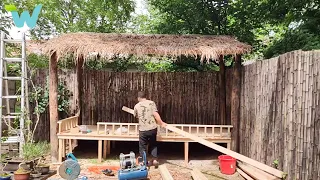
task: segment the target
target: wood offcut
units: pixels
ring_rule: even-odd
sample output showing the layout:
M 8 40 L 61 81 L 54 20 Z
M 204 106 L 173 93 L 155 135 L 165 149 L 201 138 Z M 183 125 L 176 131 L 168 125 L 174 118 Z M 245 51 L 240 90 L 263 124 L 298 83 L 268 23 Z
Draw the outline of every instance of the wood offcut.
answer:
M 207 176 L 206 178 L 204 174 L 199 171 L 199 170 L 195 168 L 195 169 L 192 170 L 191 173 L 194 180 L 208 180 L 208 179 Z
M 159 168 L 159 170 L 163 180 L 173 180 L 173 178 L 169 172 L 165 165 L 160 165 Z

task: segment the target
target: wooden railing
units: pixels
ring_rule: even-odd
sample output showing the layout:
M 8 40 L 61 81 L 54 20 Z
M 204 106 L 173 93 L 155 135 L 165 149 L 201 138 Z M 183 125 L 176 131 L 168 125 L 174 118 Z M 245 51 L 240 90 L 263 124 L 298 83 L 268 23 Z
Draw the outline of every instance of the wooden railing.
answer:
M 189 133 L 192 134 L 205 138 L 212 138 L 216 137 L 217 138 L 231 138 L 231 128 L 234 126 L 228 125 L 199 125 L 177 124 L 170 124 L 173 126 Z M 122 123 L 102 122 L 98 122 L 97 125 L 97 131 L 98 135 L 108 135 L 129 136 L 138 136 L 139 134 L 139 124 L 137 123 Z M 158 127 L 158 134 L 163 137 L 181 137 L 181 136 L 165 128 Z M 125 128 L 127 130 L 124 132 L 122 132 L 121 128 Z M 118 127 L 119 128 L 121 129 L 117 132 Z
M 71 129 L 77 127 L 78 125 L 78 121 L 79 117 L 77 114 L 76 116 L 68 117 L 70 118 L 63 119 L 59 121 L 58 122 L 58 133 L 59 133 L 71 130 Z

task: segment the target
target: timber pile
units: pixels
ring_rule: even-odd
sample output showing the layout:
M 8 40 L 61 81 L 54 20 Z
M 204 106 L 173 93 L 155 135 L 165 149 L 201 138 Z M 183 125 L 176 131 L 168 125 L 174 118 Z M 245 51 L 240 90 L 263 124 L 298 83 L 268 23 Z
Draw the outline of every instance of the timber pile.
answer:
M 241 170 L 245 172 L 251 176 L 252 178 L 262 180 L 266 180 L 281 179 L 285 175 L 284 172 L 259 162 L 253 159 L 247 157 L 223 147 L 208 141 L 204 139 L 186 132 L 182 130 L 168 124 L 167 123 L 166 129 L 167 129 L 181 135 L 206 146 L 216 150 L 220 152 L 230 156 L 240 161 L 248 164 L 252 166 L 252 167 L 246 165 L 241 163 L 237 165 L 240 166 Z M 129 108 L 125 107 L 121 108 L 127 112 L 131 114 L 133 114 L 133 110 Z

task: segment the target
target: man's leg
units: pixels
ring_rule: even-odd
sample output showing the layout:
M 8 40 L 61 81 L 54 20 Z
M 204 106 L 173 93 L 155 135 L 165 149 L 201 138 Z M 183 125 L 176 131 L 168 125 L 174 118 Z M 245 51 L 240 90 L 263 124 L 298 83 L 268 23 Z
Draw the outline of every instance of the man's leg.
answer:
M 146 150 L 148 142 L 148 137 L 146 133 L 147 132 L 141 131 L 139 131 L 139 151 L 140 157 L 143 157 L 143 152 L 145 151 L 147 154 Z
M 153 130 L 151 130 L 149 145 L 151 152 L 151 153 L 153 160 L 152 162 L 155 167 L 158 167 L 159 163 L 158 162 L 158 154 L 157 139 L 156 140 L 157 136 L 157 129 Z

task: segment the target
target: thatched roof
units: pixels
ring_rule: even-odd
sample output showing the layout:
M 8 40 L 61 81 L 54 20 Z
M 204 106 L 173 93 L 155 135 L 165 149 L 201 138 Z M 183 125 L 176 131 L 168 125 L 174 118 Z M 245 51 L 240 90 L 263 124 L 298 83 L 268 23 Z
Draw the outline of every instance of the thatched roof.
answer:
M 171 56 L 175 57 L 183 55 L 197 57 L 201 57 L 201 60 L 216 59 L 220 55 L 228 55 L 243 54 L 248 52 L 251 50 L 251 46 L 240 42 L 230 36 L 188 35 L 148 35 L 126 34 L 116 34 L 94 33 L 70 33 L 61 35 L 58 37 L 50 39 L 42 45 L 42 52 L 49 55 L 55 52 L 57 53 L 58 58 L 62 57 L 68 54 L 74 54 L 74 57 L 78 57 L 82 55 L 86 58 L 93 54 L 98 55 L 103 58 L 110 58 L 110 55 L 117 55 L 121 54 L 128 55 L 134 55 L 140 57 L 145 55 L 166 56 Z

